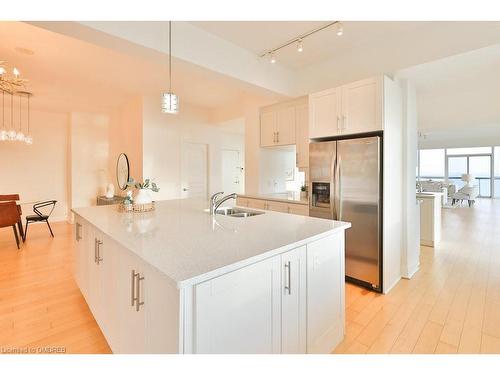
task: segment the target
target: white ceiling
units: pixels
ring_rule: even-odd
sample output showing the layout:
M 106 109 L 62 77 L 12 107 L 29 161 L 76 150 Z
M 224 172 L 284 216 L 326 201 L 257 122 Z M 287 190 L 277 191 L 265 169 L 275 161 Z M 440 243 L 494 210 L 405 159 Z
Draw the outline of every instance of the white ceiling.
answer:
M 165 57 L 160 55 L 157 59 L 145 59 L 115 51 L 20 22 L 0 22 L 0 59 L 16 65 L 24 76 L 29 79 L 29 90 L 34 93 L 33 103 L 34 107 L 57 111 L 103 111 L 113 109 L 136 95 L 160 93 L 168 88 L 167 63 Z M 275 94 L 240 81 L 186 62 L 173 59 L 173 89 L 180 97 L 182 102 L 201 107 L 210 110 L 231 107 L 238 111 L 244 101 L 264 97 L 273 97 Z M 34 51 L 32 55 L 19 52 L 19 48 Z
M 467 33 L 473 39 L 478 31 L 486 31 L 482 38 L 486 39 L 492 25 L 498 28 L 499 24 L 491 22 L 419 22 L 371 21 L 343 21 L 344 34 L 340 37 L 336 35 L 336 29 L 335 25 L 310 36 L 304 39 L 304 52 L 298 53 L 294 44 L 284 48 L 276 53 L 278 63 L 293 69 L 299 69 L 325 60 L 338 58 L 351 53 L 355 49 L 372 48 L 378 45 L 383 46 L 390 42 L 396 45 L 405 40 L 418 40 L 418 44 L 413 44 L 413 49 L 418 50 L 424 48 L 429 35 L 446 35 L 451 31 L 455 33 L 455 38 L 450 34 L 447 44 L 469 43 Z M 274 48 L 307 32 L 326 24 L 331 21 L 316 22 L 304 21 L 200 21 L 190 23 L 196 26 L 251 52 L 257 55 L 263 52 Z
M 410 79 L 414 82 L 417 90 L 418 114 L 418 122 L 420 130 L 429 134 L 440 134 L 444 131 L 462 131 L 464 135 L 468 137 L 472 134 L 486 133 L 491 137 L 491 130 L 497 129 L 497 138 L 500 132 L 500 45 L 495 45 L 409 68 L 399 72 L 398 76 Z M 500 145 L 500 138 L 495 141 Z

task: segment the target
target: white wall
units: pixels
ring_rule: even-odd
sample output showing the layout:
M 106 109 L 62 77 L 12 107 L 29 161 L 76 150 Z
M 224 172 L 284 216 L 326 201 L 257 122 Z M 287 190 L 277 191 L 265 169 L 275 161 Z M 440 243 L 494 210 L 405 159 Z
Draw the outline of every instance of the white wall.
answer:
M 67 114 L 36 111 L 32 110 L 30 118 L 32 136 L 34 140 L 32 145 L 16 142 L 0 142 L 0 158 L 1 162 L 0 173 L 0 194 L 19 194 L 21 202 L 44 200 L 50 200 L 54 199 L 58 201 L 52 217 L 53 221 L 66 219 L 69 205 L 68 192 L 68 166 L 67 162 L 68 144 L 68 132 L 69 120 Z M 24 214 L 32 214 L 32 203 L 22 207 Z
M 415 192 L 416 171 L 417 159 L 417 107 L 416 92 L 414 87 L 411 82 L 402 79 L 401 83 L 402 91 L 403 113 L 403 143 L 405 146 L 403 150 L 403 167 L 404 189 L 403 207 L 404 227 L 403 245 L 401 259 L 401 272 L 403 277 L 410 279 L 419 268 L 420 244 L 420 230 L 419 213 L 420 207 L 417 203 Z
M 71 200 L 70 208 L 84 207 L 96 205 L 96 197 L 105 193 L 106 186 L 109 181 L 108 159 L 109 153 L 108 131 L 110 119 L 108 115 L 85 113 L 71 113 L 70 118 L 70 153 L 69 158 L 71 178 L 70 190 Z
M 260 193 L 264 194 L 285 192 L 287 188 L 285 171 L 294 170 L 296 165 L 295 154 L 295 148 L 283 150 L 271 149 L 262 148 L 260 152 L 259 190 Z
M 209 123 L 210 113 L 205 110 L 184 104 L 178 114 L 174 115 L 163 114 L 160 110 L 160 102 L 156 96 L 143 97 L 143 121 L 144 125 L 143 132 L 143 172 L 144 178 L 153 178 L 160 188 L 160 192 L 154 195 L 154 199 L 176 199 L 181 197 L 181 147 L 183 142 L 201 143 L 208 144 L 208 165 L 209 179 L 208 188 L 209 194 L 222 189 L 221 163 L 221 150 L 225 148 L 238 149 L 241 155 L 245 158 L 245 135 L 223 129 L 229 124 L 218 126 Z

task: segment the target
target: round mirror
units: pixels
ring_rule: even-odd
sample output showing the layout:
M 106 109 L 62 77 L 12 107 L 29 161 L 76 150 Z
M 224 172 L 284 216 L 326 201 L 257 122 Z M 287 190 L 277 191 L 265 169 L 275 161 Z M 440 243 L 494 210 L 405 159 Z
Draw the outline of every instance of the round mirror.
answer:
M 125 153 L 121 153 L 118 158 L 117 163 L 117 169 L 116 171 L 118 186 L 121 190 L 126 190 L 128 181 L 130 176 L 129 173 L 129 163 L 128 158 Z

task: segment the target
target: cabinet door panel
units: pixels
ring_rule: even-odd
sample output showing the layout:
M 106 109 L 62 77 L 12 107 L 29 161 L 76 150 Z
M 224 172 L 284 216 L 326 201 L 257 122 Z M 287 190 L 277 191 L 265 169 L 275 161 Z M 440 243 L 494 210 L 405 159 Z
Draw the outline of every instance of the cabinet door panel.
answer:
M 266 201 L 257 199 L 248 199 L 248 207 L 251 208 L 265 210 L 266 208 Z
M 296 125 L 295 107 L 293 106 L 284 108 L 277 110 L 277 127 L 276 125 L 277 136 L 276 140 L 277 145 L 290 145 L 295 143 L 296 135 L 295 133 Z
M 382 104 L 381 99 L 382 95 L 381 80 L 374 78 L 351 83 L 342 87 L 342 134 L 348 134 L 361 133 L 382 130 L 382 120 L 381 116 L 382 110 Z
M 338 88 L 333 89 L 310 95 L 309 100 L 309 134 L 310 138 L 317 138 L 337 135 L 341 133 L 340 126 L 341 102 L 341 89 Z
M 239 197 L 236 200 L 236 205 L 242 207 L 249 207 L 249 203 L 248 199 Z
M 195 289 L 194 324 L 194 352 L 199 353 L 279 353 L 281 332 L 280 322 L 280 302 L 281 288 L 280 257 L 274 257 L 197 285 Z
M 81 219 L 77 218 L 75 226 L 75 237 L 76 241 L 75 248 L 75 280 L 76 280 L 81 292 L 86 299 L 88 298 L 88 281 L 89 251 L 91 251 L 89 240 L 89 229 L 87 224 Z
M 280 212 L 284 213 L 288 213 L 288 206 L 286 203 L 274 201 L 266 201 L 266 209 L 272 211 Z
M 309 137 L 308 104 L 296 106 L 296 153 L 297 151 L 296 159 L 296 163 L 298 168 L 307 168 L 309 164 Z
M 276 112 L 272 111 L 268 111 L 270 112 L 265 112 L 261 113 L 260 118 L 260 139 L 261 147 L 274 146 L 276 143 L 276 135 L 275 137 L 276 129 L 276 123 L 277 119 Z
M 132 288 L 132 270 L 144 274 L 139 259 L 128 251 L 124 249 L 120 249 L 121 251 L 116 263 L 117 277 L 117 287 L 119 306 L 118 304 L 119 334 L 119 352 L 123 354 L 138 354 L 146 352 L 145 315 L 145 310 L 141 305 L 139 311 L 136 310 L 136 306 L 132 306 L 132 296 L 135 292 Z M 141 301 L 148 302 L 144 300 L 144 283 L 140 283 L 141 289 L 140 291 Z
M 304 246 L 285 253 L 281 256 L 282 272 L 282 341 L 281 352 L 285 354 L 306 354 L 306 250 Z
M 299 215 L 308 216 L 309 214 L 309 209 L 307 205 L 295 204 L 289 204 L 288 207 L 288 213 Z
M 343 338 L 344 332 L 344 292 L 345 276 L 344 269 L 343 234 L 338 233 L 313 242 L 307 245 L 307 353 L 330 353 Z

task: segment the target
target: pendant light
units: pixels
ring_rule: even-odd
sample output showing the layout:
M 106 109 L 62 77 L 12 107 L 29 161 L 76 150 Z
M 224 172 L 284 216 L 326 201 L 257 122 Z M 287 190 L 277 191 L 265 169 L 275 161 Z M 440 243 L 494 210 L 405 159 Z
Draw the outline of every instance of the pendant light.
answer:
M 22 104 L 21 99 L 22 101 L 22 95 L 19 95 L 19 130 L 16 135 L 16 139 L 17 141 L 24 142 L 25 138 L 25 136 L 23 132 L 22 131 Z
M 24 142 L 29 145 L 33 144 L 33 139 L 30 132 L 30 99 L 31 93 L 28 93 L 27 98 L 27 134 L 25 138 L 24 137 Z
M 162 113 L 176 114 L 179 110 L 179 101 L 178 96 L 173 93 L 171 87 L 172 80 L 171 69 L 171 21 L 169 21 L 169 91 L 166 93 L 162 93 L 162 107 L 161 109 Z
M 0 141 L 4 141 L 7 140 L 7 131 L 5 127 L 5 91 L 2 90 L 2 127 L 0 131 Z
M 11 116 L 11 120 L 10 129 L 7 134 L 8 138 L 7 139 L 11 141 L 15 141 L 17 133 L 14 128 L 14 115 L 13 117 L 14 112 L 13 99 L 13 95 L 14 94 L 10 93 L 11 99 L 11 111 L 10 109 Z

